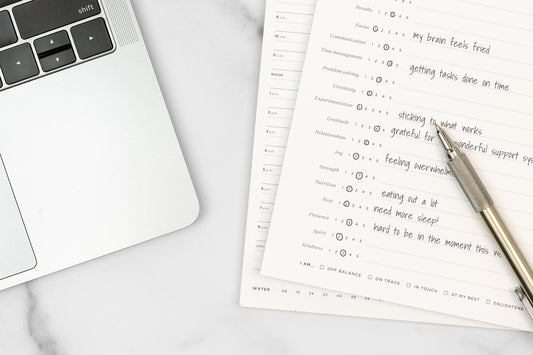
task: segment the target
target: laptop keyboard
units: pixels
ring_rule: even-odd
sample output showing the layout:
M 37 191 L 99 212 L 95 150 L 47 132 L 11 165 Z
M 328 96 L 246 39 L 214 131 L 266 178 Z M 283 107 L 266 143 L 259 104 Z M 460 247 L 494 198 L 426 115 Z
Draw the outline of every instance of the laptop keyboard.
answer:
M 101 6 L 97 0 L 0 0 L 0 91 L 11 87 L 84 62 L 111 52 L 114 46 Z

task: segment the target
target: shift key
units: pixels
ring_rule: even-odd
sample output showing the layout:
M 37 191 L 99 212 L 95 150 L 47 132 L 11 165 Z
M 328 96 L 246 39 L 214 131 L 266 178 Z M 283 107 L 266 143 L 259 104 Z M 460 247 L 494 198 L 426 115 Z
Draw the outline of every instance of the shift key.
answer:
M 27 39 L 78 21 L 91 17 L 100 13 L 101 9 L 97 0 L 34 0 L 13 8 L 13 15 L 16 21 L 20 34 L 23 39 Z

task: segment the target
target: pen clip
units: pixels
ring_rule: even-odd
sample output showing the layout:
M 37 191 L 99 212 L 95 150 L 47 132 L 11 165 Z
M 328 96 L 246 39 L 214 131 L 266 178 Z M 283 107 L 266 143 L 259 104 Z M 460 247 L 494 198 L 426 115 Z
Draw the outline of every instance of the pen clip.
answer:
M 533 322 L 533 306 L 526 296 L 521 286 L 519 286 L 514 289 L 514 293 L 519 301 L 522 305 L 527 316 L 530 321 Z

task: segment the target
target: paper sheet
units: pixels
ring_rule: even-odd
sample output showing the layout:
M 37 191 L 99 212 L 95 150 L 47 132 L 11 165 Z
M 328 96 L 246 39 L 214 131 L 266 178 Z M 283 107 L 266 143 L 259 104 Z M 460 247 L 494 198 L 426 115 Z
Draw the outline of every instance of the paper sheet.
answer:
M 245 246 L 240 303 L 244 306 L 251 307 L 335 314 L 366 317 L 396 319 L 426 322 L 488 327 L 489 325 L 464 319 L 393 304 L 371 300 L 367 298 L 313 288 L 260 276 L 259 270 L 266 241 L 287 139 L 314 11 L 315 4 L 313 0 L 300 0 L 289 2 L 267 0 L 261 75 L 259 87 L 257 116 Z
M 469 156 L 493 196 L 524 252 L 533 260 L 532 218 L 533 145 L 530 140 L 533 129 L 533 46 L 530 41 L 533 30 L 533 4 L 527 1 L 405 0 L 354 1 L 350 0 L 319 0 L 313 26 L 262 269 L 263 275 L 436 311 L 516 328 L 532 330 L 511 291 L 516 283 L 496 246 L 469 205 L 447 167 L 432 124 L 436 120 L 444 127 Z

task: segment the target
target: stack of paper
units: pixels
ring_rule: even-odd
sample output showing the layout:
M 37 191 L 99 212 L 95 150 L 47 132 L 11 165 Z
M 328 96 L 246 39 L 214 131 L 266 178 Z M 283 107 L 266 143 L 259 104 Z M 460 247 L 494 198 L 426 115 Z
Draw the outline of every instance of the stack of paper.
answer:
M 318 4 L 308 0 L 286 2 L 267 0 L 263 53 L 240 304 L 247 306 L 464 325 L 532 329 L 512 294 L 515 281 L 495 245 L 468 204 L 447 166 L 432 125 L 437 122 L 449 131 L 474 162 L 527 256 L 533 257 L 533 243 L 527 239 L 533 227 L 530 209 L 533 199 L 528 188 L 533 180 L 533 146 L 529 138 L 533 129 L 531 95 L 533 91 L 533 46 L 529 40 L 532 31 L 533 3 L 515 0 L 509 2 L 453 0 L 382 0 L 366 2 L 347 0 L 318 0 Z

